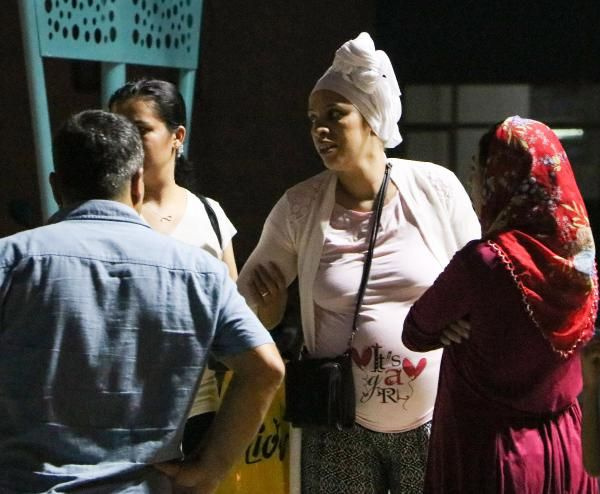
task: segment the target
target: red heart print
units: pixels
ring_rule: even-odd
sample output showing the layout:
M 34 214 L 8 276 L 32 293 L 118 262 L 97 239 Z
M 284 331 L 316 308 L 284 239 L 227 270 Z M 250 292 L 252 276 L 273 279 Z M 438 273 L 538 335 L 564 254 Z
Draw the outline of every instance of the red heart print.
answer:
M 371 347 L 366 347 L 360 356 L 358 352 L 354 347 L 351 351 L 352 359 L 360 368 L 364 368 L 365 366 L 369 364 L 372 355 L 372 351 Z
M 427 362 L 426 358 L 421 358 L 417 364 L 416 368 L 408 358 L 404 358 L 402 364 L 403 369 L 407 376 L 413 380 L 417 378 L 422 372 L 426 366 Z

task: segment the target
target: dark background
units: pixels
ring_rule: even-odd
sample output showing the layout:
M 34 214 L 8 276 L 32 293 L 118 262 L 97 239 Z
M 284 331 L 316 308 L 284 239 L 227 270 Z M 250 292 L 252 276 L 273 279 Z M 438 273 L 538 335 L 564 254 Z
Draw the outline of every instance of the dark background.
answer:
M 198 191 L 219 201 L 239 231 L 234 241 L 240 267 L 248 256 L 257 239 L 267 212 L 287 187 L 323 169 L 309 139 L 305 101 L 315 81 L 330 64 L 337 46 L 364 30 L 370 32 L 379 48 L 386 50 L 392 61 L 401 85 L 419 83 L 537 83 L 574 84 L 600 81 L 600 1 L 558 2 L 417 1 L 381 0 L 315 0 L 291 1 L 205 0 L 198 73 L 189 153 L 196 166 Z M 41 224 L 36 172 L 17 0 L 3 1 L 0 18 L 2 28 L 0 93 L 2 154 L 0 165 L 0 236 Z M 52 128 L 71 113 L 100 105 L 98 64 L 60 60 L 47 60 L 45 70 Z M 129 67 L 128 78 L 146 75 L 176 80 L 174 72 L 144 67 Z M 403 155 L 402 145 L 394 154 Z
M 560 83 L 590 81 L 600 81 L 600 3 L 592 0 L 557 1 L 522 0 L 494 1 L 479 0 L 437 1 L 429 0 L 409 2 L 393 0 L 376 0 L 375 36 L 378 46 L 388 52 L 397 72 L 398 79 L 405 83 Z

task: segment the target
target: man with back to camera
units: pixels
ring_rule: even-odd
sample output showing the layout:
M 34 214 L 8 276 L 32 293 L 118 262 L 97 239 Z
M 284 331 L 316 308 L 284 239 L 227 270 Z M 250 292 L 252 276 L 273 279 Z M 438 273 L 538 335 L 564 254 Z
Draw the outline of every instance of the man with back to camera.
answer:
M 175 485 L 194 487 L 197 492 L 212 493 L 255 434 L 283 377 L 283 364 L 269 334 L 246 305 L 228 276 L 224 265 L 199 249 L 187 246 L 152 230 L 138 215 L 143 198 L 142 145 L 137 128 L 122 116 L 90 109 L 68 119 L 53 139 L 55 170 L 49 180 L 60 208 L 48 225 L 0 239 L 0 492 L 169 493 Z M 193 458 L 180 461 L 180 445 L 185 419 L 210 349 L 235 373 L 215 420 Z

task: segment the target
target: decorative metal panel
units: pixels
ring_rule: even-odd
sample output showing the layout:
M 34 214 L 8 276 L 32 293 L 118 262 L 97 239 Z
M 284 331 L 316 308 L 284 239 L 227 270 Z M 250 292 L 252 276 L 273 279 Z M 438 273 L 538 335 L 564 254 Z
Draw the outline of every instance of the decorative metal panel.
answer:
M 41 56 L 92 60 L 117 63 L 129 63 L 192 69 L 197 68 L 202 8 L 202 0 L 37 0 L 35 4 L 41 52 Z

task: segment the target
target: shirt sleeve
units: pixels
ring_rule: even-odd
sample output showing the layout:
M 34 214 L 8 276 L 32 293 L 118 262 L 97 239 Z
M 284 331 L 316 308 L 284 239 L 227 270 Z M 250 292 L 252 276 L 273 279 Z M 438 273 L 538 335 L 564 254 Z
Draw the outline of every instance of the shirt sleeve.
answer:
M 245 302 L 243 298 L 239 293 L 234 282 L 228 276 L 224 276 L 220 290 L 220 301 L 216 323 L 215 336 L 211 350 L 218 357 L 240 353 L 264 344 L 273 343 L 271 336 Z
M 258 243 L 241 270 L 238 280 L 238 288 L 241 294 L 245 296 L 248 304 L 254 307 L 258 302 L 252 299 L 253 292 L 250 288 L 254 270 L 256 266 L 272 262 L 276 264 L 282 272 L 288 285 L 297 277 L 297 255 L 294 238 L 290 222 L 289 205 L 285 194 L 273 208 L 266 220 Z
M 447 325 L 460 319 L 468 318 L 472 301 L 472 290 L 478 289 L 472 284 L 473 276 L 470 270 L 471 264 L 466 261 L 466 254 L 475 245 L 475 241 L 457 253 L 432 285 L 415 303 L 411 308 L 405 320 L 402 336 L 403 343 L 410 349 L 414 351 L 428 351 L 442 347 L 440 340 L 441 333 Z

